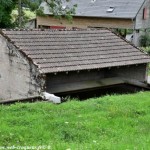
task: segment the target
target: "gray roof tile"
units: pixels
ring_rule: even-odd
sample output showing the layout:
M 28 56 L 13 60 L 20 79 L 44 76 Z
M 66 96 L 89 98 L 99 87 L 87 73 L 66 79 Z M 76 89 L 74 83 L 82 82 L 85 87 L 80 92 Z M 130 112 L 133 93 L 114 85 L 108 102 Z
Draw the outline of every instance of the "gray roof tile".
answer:
M 95 17 L 99 17 L 114 18 L 132 18 L 132 19 L 136 17 L 136 15 L 141 7 L 145 0 L 95 0 L 94 4 L 92 1 L 93 0 L 71 0 L 70 3 L 64 4 L 65 5 L 72 6 L 73 4 L 77 4 L 78 6 L 76 11 L 76 15 L 75 16 Z M 41 5 L 41 7 L 44 7 L 44 13 L 46 14 L 50 14 L 49 8 L 46 3 L 47 2 L 43 2 Z M 112 13 L 108 13 L 107 10 L 107 9 L 111 7 L 114 7 L 114 11 Z

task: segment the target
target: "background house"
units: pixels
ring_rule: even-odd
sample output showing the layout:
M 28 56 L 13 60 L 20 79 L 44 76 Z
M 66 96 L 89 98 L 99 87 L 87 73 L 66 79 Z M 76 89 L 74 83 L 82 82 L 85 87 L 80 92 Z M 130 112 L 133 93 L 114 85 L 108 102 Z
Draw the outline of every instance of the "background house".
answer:
M 106 27 L 116 29 L 133 29 L 133 38 L 132 42 L 137 46 L 139 45 L 139 37 L 142 33 L 144 31 L 149 28 L 150 28 L 150 1 L 148 0 L 133 0 L 135 1 L 129 0 L 105 0 L 107 1 L 99 0 L 70 0 L 72 1 L 68 3 L 64 3 L 63 8 L 73 6 L 73 4 L 78 4 L 77 10 L 76 11 L 76 15 L 74 15 L 73 23 L 72 24 L 68 22 L 64 19 L 60 20 L 56 19 L 51 15 L 50 10 L 46 2 L 43 2 L 40 6 L 44 8 L 44 14 L 48 15 L 44 17 L 38 16 L 37 17 L 37 27 L 45 27 L 58 26 L 70 28 L 75 27 L 79 28 L 96 27 Z
M 138 84 L 147 84 L 147 63 L 150 62 L 150 57 L 138 49 L 110 31 L 105 29 L 101 30 L 89 30 L 67 31 L 43 30 L 28 30 L 18 31 L 12 30 L 8 31 L 4 30 L 0 32 L 0 43 L 1 47 L 0 52 L 0 99 L 15 99 L 36 97 L 42 95 L 43 92 L 53 93 L 54 94 L 67 92 L 68 93 L 75 91 L 82 90 L 105 87 L 112 85 L 125 83 Z

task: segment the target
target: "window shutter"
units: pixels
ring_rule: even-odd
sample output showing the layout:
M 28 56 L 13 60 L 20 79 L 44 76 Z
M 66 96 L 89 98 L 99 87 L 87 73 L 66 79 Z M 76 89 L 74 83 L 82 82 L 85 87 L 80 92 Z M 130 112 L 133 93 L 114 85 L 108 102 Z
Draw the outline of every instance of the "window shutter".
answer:
M 144 8 L 143 11 L 143 18 L 144 20 L 148 19 L 149 15 L 149 9 L 148 8 Z

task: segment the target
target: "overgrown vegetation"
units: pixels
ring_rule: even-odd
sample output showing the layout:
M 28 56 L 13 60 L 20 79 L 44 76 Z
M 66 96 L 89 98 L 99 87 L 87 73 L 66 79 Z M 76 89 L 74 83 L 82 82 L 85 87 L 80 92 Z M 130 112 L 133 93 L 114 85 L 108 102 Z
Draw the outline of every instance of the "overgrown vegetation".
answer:
M 142 48 L 146 53 L 150 54 L 150 47 L 142 47 Z
M 150 34 L 148 33 L 144 33 L 146 34 L 141 35 L 140 40 L 140 44 L 142 47 L 146 47 L 150 46 Z
M 147 29 L 146 32 L 143 32 L 143 35 L 140 36 L 140 45 L 142 48 L 146 53 L 150 54 L 150 29 Z
M 13 25 L 11 21 L 11 13 L 14 8 L 15 8 L 15 4 L 17 0 L 0 0 L 0 28 L 4 28 L 8 27 L 6 28 L 13 27 Z
M 14 145 L 25 146 L 33 146 L 48 145 L 54 150 L 108 150 L 112 149 L 121 150 L 133 149 L 138 150 L 148 150 L 150 146 L 150 129 L 149 131 L 150 123 L 150 92 L 141 92 L 136 94 L 122 95 L 106 96 L 99 98 L 95 98 L 84 101 L 72 100 L 65 103 L 59 105 L 55 105 L 47 102 L 25 103 L 18 103 L 8 106 L 0 106 L 0 146 L 10 146 Z
M 36 17 L 36 16 L 35 12 L 33 12 L 28 9 L 24 8 L 22 12 L 23 16 L 22 25 L 23 28 L 25 24 L 26 23 L 31 19 L 37 18 Z M 18 28 L 18 10 L 16 9 L 15 8 L 12 12 L 11 17 L 12 15 L 12 22 L 16 28 L 17 26 Z
M 9 28 L 18 27 L 19 23 L 19 18 L 21 18 L 21 21 L 24 22 L 25 22 L 27 18 L 25 13 L 22 8 L 27 8 L 32 12 L 36 10 L 38 8 L 41 1 L 42 0 L 0 0 L 0 28 Z M 21 13 L 19 14 L 20 13 L 15 13 L 12 11 L 16 10 Z M 20 12 L 19 10 L 20 8 Z
M 115 29 L 115 32 L 124 38 L 126 38 L 127 33 L 128 34 L 132 34 L 133 33 L 133 29 L 121 29 L 117 28 L 119 29 Z

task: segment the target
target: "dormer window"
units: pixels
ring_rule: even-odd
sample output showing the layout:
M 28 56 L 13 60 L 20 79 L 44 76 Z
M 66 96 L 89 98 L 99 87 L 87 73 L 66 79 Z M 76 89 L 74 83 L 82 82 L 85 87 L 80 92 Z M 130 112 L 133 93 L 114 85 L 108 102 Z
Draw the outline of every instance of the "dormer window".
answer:
M 106 12 L 111 13 L 114 11 L 115 7 L 109 7 Z

